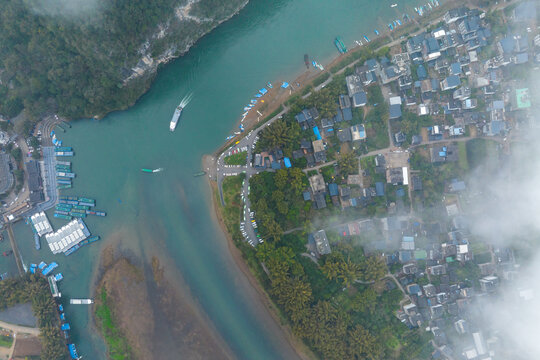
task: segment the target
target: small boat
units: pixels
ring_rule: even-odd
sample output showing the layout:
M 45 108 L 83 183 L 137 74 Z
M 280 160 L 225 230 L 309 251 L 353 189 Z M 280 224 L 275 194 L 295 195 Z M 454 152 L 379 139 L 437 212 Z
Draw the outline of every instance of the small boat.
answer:
M 393 21 L 394 28 L 395 27 L 397 27 L 397 25 L 396 21 Z
M 357 40 L 355 41 L 358 46 L 362 46 L 364 44 L 360 41 Z
M 147 173 L 155 173 L 163 171 L 163 168 L 151 169 L 142 168 L 141 171 Z
M 393 30 L 393 27 L 391 23 L 389 23 L 388 26 L 391 31 Z
M 272 84 L 269 82 L 267 82 L 267 85 L 270 89 L 273 88 Z
M 397 7 L 397 3 L 395 3 L 390 6 L 392 8 L 393 8 Z
M 374 33 L 377 35 L 379 35 L 379 31 L 376 29 L 375 28 Z
M 401 26 L 402 24 L 400 20 L 399 19 L 396 20 L 398 24 L 399 25 Z
M 201 171 L 193 174 L 194 177 L 198 177 L 206 175 L 206 172 L 205 171 Z
M 369 38 L 365 35 L 364 34 L 364 39 L 368 42 L 370 42 Z
M 308 67 L 309 69 L 309 58 L 308 54 L 305 54 L 304 57 L 304 61 L 307 69 Z

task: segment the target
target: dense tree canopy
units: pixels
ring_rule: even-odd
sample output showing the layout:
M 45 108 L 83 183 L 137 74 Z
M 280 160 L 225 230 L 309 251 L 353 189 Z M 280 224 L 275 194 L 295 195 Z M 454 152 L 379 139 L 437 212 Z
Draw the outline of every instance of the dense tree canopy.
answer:
M 149 1 L 145 0 L 96 0 L 94 9 L 79 13 L 60 10 L 52 14 L 44 9 L 44 5 L 36 1 L 12 0 L 0 0 L 0 114 L 9 117 L 15 116 L 24 108 L 34 117 L 51 110 L 71 118 L 80 117 L 100 116 L 109 111 L 123 107 L 135 101 L 146 89 L 151 76 L 131 82 L 127 87 L 123 82 L 142 56 L 140 51 L 147 40 L 151 40 L 147 53 L 157 58 L 168 48 L 176 49 L 177 54 L 224 18 L 234 13 L 243 1 L 235 0 L 225 2 L 218 0 L 203 0 L 195 3 L 189 13 L 208 20 L 198 23 L 191 20 L 177 21 L 174 8 L 182 5 L 186 1 L 174 0 Z M 168 33 L 158 40 L 155 36 L 163 24 L 168 24 Z
M 31 303 L 34 314 L 38 321 L 38 325 L 40 329 L 40 338 L 42 342 L 42 358 L 60 360 L 67 358 L 67 348 L 65 344 L 65 340 L 61 334 L 58 314 L 56 308 L 56 304 L 52 298 L 47 280 L 42 277 L 27 274 L 23 278 L 9 279 L 0 281 L 0 310 L 5 309 L 7 307 L 22 303 Z

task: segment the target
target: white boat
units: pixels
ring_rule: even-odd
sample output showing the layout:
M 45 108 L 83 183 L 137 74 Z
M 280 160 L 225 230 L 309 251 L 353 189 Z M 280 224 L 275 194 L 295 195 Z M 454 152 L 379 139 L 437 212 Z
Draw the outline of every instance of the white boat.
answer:
M 181 105 L 177 106 L 174 113 L 170 123 L 170 131 L 174 131 L 177 125 L 179 119 L 181 115 L 183 108 Z
M 390 6 L 392 8 L 393 8 L 397 7 L 397 3 L 395 3 Z
M 70 299 L 70 304 L 85 305 L 93 304 L 94 303 L 93 299 Z

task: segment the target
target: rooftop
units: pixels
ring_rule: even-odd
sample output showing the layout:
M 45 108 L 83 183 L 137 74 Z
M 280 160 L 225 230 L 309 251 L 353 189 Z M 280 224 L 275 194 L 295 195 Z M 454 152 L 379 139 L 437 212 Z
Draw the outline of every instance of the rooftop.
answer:
M 88 237 L 90 233 L 84 222 L 79 218 L 70 222 L 55 232 L 53 233 L 46 234 L 45 237 L 49 246 L 50 250 L 55 254 L 66 251 Z

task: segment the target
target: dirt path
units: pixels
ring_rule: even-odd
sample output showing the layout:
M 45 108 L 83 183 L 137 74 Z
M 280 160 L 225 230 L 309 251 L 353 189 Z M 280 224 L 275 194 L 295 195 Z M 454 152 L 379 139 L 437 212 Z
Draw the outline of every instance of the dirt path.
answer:
M 32 335 L 39 336 L 40 331 L 39 328 L 34 328 L 17 325 L 12 324 L 1 321 L 0 322 L 0 328 L 2 328 L 13 331 L 13 332 L 20 333 L 30 334 Z

